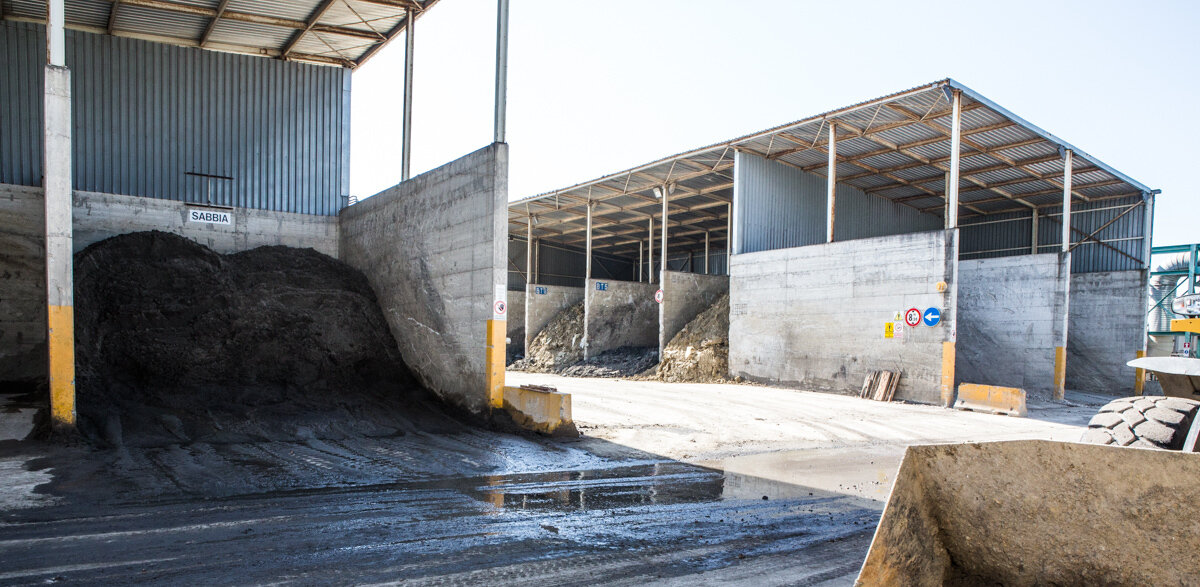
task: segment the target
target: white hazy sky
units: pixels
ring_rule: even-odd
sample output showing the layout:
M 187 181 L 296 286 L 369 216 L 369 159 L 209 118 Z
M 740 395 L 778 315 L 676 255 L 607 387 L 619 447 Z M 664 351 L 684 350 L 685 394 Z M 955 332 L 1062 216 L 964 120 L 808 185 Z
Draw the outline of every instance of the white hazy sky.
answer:
M 601 3 L 578 0 L 511 0 L 508 141 L 510 145 L 510 197 L 515 199 L 570 185 L 679 152 L 950 76 L 1143 183 L 1162 190 L 1155 214 L 1155 245 L 1200 242 L 1200 199 L 1196 195 L 1200 153 L 1200 3 L 1155 1 L 874 2 L 651 0 Z M 486 145 L 492 141 L 496 0 L 443 0 L 416 24 L 413 174 L 421 173 Z M 399 38 L 353 75 L 351 192 L 362 198 L 395 184 L 399 178 L 404 41 Z

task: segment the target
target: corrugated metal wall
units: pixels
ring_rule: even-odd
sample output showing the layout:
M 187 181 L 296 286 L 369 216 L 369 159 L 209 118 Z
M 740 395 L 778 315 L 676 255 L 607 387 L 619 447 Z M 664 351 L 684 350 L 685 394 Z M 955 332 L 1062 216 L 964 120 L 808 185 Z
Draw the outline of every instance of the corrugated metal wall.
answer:
M 1073 203 L 1072 211 L 1073 242 L 1085 241 L 1072 252 L 1072 273 L 1135 270 L 1144 268 L 1145 245 L 1144 241 L 1146 208 L 1139 196 L 1085 203 Z M 1032 223 L 1031 212 L 1012 212 L 971 219 L 961 223 L 960 258 L 971 259 L 1029 254 L 1032 249 Z M 1061 250 L 1061 206 L 1039 209 L 1038 236 L 1038 253 L 1047 253 Z M 1084 238 L 1119 216 L 1117 220 L 1095 235 L 1103 244 Z M 1133 210 L 1121 215 L 1133 205 Z
M 584 286 L 584 274 L 586 270 L 585 251 L 545 242 L 539 241 L 537 261 L 538 275 L 537 284 L 579 287 Z M 593 277 L 598 278 L 632 281 L 636 279 L 636 259 L 631 260 L 599 253 L 593 255 Z M 526 244 L 524 239 L 510 237 L 508 245 L 508 290 L 524 291 L 525 286 Z
M 736 157 L 735 182 L 735 254 L 817 244 L 826 242 L 826 178 L 752 155 L 739 152 Z M 869 195 L 853 187 L 839 184 L 835 222 L 836 240 L 841 241 L 939 229 L 944 225 L 940 215 L 924 214 L 912 208 L 890 202 L 883 198 Z
M 179 47 L 77 31 L 67 31 L 67 63 L 72 72 L 74 123 L 74 189 L 196 202 L 273 210 L 324 215 L 337 214 L 349 190 L 349 70 Z M 41 84 L 44 55 L 43 27 L 29 23 L 5 22 L 0 23 L 0 100 L 0 184 L 41 185 Z M 207 178 L 196 173 L 233 179 Z

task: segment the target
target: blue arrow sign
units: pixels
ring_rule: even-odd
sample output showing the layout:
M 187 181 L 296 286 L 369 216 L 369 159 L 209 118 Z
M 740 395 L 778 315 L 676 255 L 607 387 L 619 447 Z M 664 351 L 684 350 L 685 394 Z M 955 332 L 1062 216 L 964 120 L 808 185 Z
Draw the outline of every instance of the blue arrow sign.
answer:
M 931 327 L 936 325 L 940 322 L 941 314 L 940 310 L 934 307 L 930 307 L 924 312 L 923 317 L 924 324 Z

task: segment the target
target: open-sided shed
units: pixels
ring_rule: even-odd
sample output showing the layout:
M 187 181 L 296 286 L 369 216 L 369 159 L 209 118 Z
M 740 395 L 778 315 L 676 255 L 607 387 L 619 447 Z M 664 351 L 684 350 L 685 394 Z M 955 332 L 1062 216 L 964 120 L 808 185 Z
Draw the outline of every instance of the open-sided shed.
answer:
M 655 280 L 661 268 L 729 274 L 731 295 L 730 374 L 766 381 L 798 384 L 846 392 L 858 389 L 867 371 L 881 369 L 904 371 L 899 397 L 930 402 L 951 402 L 955 381 L 1016 385 L 1057 394 L 1087 372 L 1089 385 L 1115 394 L 1133 388 L 1133 370 L 1122 365 L 1144 346 L 1143 298 L 1155 191 L 953 80 L 945 79 L 670 157 L 570 187 L 510 203 L 510 239 L 570 247 L 618 255 L 645 269 L 642 280 Z M 512 257 L 518 275 L 538 281 L 537 265 Z M 1109 301 L 1104 316 L 1089 314 L 1097 295 Z M 705 270 L 685 259 L 712 259 L 715 241 L 718 260 Z M 910 327 L 904 314 L 915 308 L 922 319 Z M 924 317 L 932 308 L 940 315 L 931 327 Z M 1088 283 L 1079 289 L 1072 308 L 1071 283 Z M 1122 311 L 1111 313 L 1113 299 Z

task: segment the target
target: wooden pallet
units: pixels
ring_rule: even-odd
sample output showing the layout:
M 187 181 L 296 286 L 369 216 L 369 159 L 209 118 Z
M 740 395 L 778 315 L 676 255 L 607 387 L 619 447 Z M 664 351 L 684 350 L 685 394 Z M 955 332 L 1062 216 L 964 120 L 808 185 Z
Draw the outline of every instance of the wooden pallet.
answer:
M 892 401 L 902 373 L 887 371 L 873 371 L 866 377 L 859 397 L 862 398 L 872 399 L 876 401 Z

